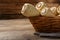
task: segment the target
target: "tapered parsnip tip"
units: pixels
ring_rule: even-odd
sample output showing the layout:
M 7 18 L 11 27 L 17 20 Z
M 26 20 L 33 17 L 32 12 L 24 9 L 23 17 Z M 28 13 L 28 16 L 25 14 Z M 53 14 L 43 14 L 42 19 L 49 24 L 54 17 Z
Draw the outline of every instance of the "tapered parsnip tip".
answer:
M 46 3 L 44 2 L 38 2 L 35 7 L 38 11 L 39 11 L 46 6 Z

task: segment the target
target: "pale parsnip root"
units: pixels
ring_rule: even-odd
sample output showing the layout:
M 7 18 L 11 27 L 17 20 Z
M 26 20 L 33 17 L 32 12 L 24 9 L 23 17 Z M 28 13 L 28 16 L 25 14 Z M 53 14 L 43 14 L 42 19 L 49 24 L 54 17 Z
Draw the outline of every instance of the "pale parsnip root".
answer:
M 41 15 L 44 16 L 51 17 L 55 17 L 55 16 L 52 12 L 48 7 L 46 7 L 41 10 Z
M 60 16 L 60 5 L 57 9 L 57 12 Z
M 51 7 L 50 10 L 51 10 L 53 14 L 57 16 L 58 15 L 57 10 L 57 8 L 55 7 Z
M 40 14 L 38 10 L 31 4 L 27 3 L 25 3 L 22 8 L 21 12 L 24 16 L 28 17 L 39 16 Z
M 46 7 L 46 4 L 43 2 L 38 2 L 35 7 L 39 12 L 45 7 Z

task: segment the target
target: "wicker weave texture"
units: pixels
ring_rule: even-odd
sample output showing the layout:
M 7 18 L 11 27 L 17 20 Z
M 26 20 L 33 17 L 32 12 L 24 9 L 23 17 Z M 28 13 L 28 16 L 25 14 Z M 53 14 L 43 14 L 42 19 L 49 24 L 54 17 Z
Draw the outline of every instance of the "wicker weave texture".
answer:
M 30 21 L 37 32 L 60 32 L 60 17 L 44 17 L 38 16 L 36 17 L 32 17 L 28 18 L 30 19 Z

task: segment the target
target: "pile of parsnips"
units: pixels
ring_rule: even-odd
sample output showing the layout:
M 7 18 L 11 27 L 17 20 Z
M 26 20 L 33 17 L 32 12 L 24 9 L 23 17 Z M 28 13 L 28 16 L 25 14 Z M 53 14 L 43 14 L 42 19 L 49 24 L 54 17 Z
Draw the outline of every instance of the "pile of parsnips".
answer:
M 60 16 L 60 6 L 56 7 L 51 7 L 49 8 L 46 3 L 42 2 L 40 2 L 35 5 L 35 6 L 29 3 L 25 3 L 22 8 L 21 12 L 24 16 L 29 17 L 38 16 L 42 15 L 40 16 L 46 16 L 51 17 Z

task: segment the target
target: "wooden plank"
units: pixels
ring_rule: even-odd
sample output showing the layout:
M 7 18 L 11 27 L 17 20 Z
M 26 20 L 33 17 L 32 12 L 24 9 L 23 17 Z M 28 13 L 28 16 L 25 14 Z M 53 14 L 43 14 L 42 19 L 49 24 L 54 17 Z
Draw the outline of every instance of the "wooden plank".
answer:
M 15 4 L 0 4 L 0 9 L 17 9 L 17 5 Z
M 7 9 L 9 10 L 4 9 L 6 10 L 2 9 L 4 10 L 0 10 L 0 14 L 20 14 L 20 10 L 13 10 Z
M 21 7 L 22 7 L 24 3 L 19 3 L 17 4 L 0 4 L 0 9 L 21 9 Z M 46 3 L 49 5 L 55 6 L 59 4 L 56 3 Z M 34 5 L 37 3 L 30 3 Z
M 20 3 L 16 4 L 12 3 L 10 4 L 0 4 L 0 14 L 13 14 L 20 13 L 21 10 L 24 3 Z M 51 4 L 53 3 L 46 3 L 49 7 L 54 6 L 58 6 L 60 4 L 55 3 Z M 30 3 L 33 4 L 35 7 L 36 3 L 35 3 Z
M 60 5 L 57 3 L 46 3 L 48 7 L 53 7 L 51 6 L 55 7 L 53 6 L 57 7 Z
M 6 4 L 0 4 L 0 14 L 16 14 L 17 13 L 18 14 L 19 12 L 19 15 L 22 8 L 23 4 L 26 4 L 24 3 L 17 3 L 19 4 L 13 3 L 8 4 L 4 3 Z M 34 5 L 37 3 L 30 3 Z
M 39 1 L 48 2 L 60 2 L 59 0 L 0 0 L 0 3 L 19 3 L 26 2 L 24 3 L 29 2 L 31 3 L 32 2 L 41 2 Z
M 60 3 L 60 0 L 46 0 L 46 2 L 51 3 Z
M 0 10 L 4 9 L 8 9 L 6 10 L 11 9 L 9 10 L 13 9 L 18 10 L 20 9 L 20 11 L 24 3 L 19 3 L 17 4 L 0 4 Z M 54 3 L 45 3 L 49 6 L 58 6 L 60 4 Z M 35 7 L 36 3 L 35 3 L 30 3 L 33 4 Z
M 26 2 L 37 2 L 37 0 L 0 0 L 0 3 L 15 3 Z

